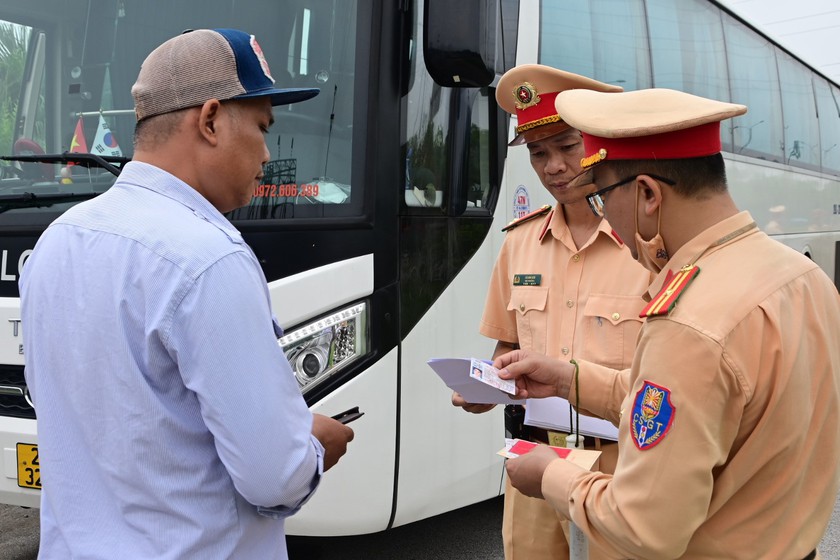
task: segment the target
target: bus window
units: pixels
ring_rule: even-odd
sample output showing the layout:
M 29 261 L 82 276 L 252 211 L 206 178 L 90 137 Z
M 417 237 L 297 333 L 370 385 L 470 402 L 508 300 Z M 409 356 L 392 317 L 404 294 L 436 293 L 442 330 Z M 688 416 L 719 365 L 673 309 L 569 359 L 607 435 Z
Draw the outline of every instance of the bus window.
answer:
M 434 83 L 430 80 L 415 79 L 414 86 L 408 96 L 408 127 L 414 129 L 409 131 L 406 147 L 406 177 L 404 201 L 408 207 L 442 207 L 447 178 L 447 157 L 449 140 L 444 133 L 446 110 L 440 111 L 441 99 L 449 100 L 451 92 Z M 429 94 L 430 88 L 432 104 L 428 106 L 420 104 L 414 99 L 415 95 L 425 96 Z
M 563 2 L 542 2 L 539 56 L 540 63 L 593 78 L 606 83 L 621 85 L 626 91 L 651 87 L 651 72 L 643 0 L 616 2 L 601 0 L 574 0 Z
M 519 15 L 519 0 L 501 0 L 500 4 L 501 12 L 501 32 L 499 36 L 501 40 L 497 40 L 496 72 L 499 76 L 515 65 L 518 33 Z
M 424 69 L 423 49 L 418 47 L 422 42 L 421 27 L 415 26 L 413 30 L 411 60 L 412 74 L 408 93 L 403 100 L 406 104 L 406 128 L 403 139 L 404 144 L 405 180 L 403 185 L 405 206 L 412 208 L 442 208 L 448 186 L 448 156 L 452 139 L 446 132 L 453 95 L 453 90 L 439 86 Z M 416 1 L 414 22 L 419 16 L 420 3 Z
M 429 79 L 426 73 L 416 75 L 407 99 L 408 104 L 407 123 L 409 135 L 404 144 L 405 166 L 404 203 L 408 208 L 437 208 L 456 216 L 467 209 L 488 208 L 492 211 L 498 189 L 492 187 L 498 183 L 497 171 L 500 163 L 494 160 L 498 155 L 494 147 L 497 141 L 498 127 L 494 120 L 498 110 L 494 100 L 490 101 L 495 92 L 487 88 L 475 89 L 465 92 L 443 88 Z M 456 103 L 469 103 L 469 142 L 464 176 L 455 178 L 450 174 L 455 163 L 461 163 L 464 153 L 454 154 L 452 147 L 453 139 L 451 134 L 444 134 L 444 130 L 453 128 L 449 121 L 457 110 Z M 460 210 L 452 207 L 445 209 L 444 205 L 451 181 L 464 182 L 465 193 L 454 189 L 449 197 L 460 198 L 464 196 Z M 431 102 L 422 102 L 425 96 L 430 96 Z
M 43 154 L 46 146 L 44 87 L 44 65 L 45 57 L 43 33 L 34 30 L 30 27 L 0 20 L 0 73 L 3 77 L 3 86 L 0 90 L 0 154 L 27 155 Z M 50 181 L 53 177 L 52 165 L 18 162 L 14 164 L 3 162 L 0 176 L 11 179 L 19 178 L 37 181 Z
M 653 78 L 655 87 L 674 89 L 717 100 L 729 101 L 729 85 L 720 11 L 706 1 L 692 0 L 676 3 L 670 0 L 647 0 L 647 17 L 654 74 Z M 730 127 L 721 127 L 724 150 L 731 150 L 732 140 Z
M 4 86 L 0 94 L 0 155 L 60 158 L 65 151 L 126 159 L 133 155 L 134 110 L 130 90 L 143 59 L 155 46 L 186 29 L 225 27 L 244 28 L 259 37 L 278 87 L 320 87 L 321 95 L 305 103 L 275 108 L 275 124 L 265 139 L 271 152 L 264 183 L 256 188 L 252 204 L 227 215 L 234 222 L 281 218 L 360 217 L 365 193 L 360 180 L 352 190 L 351 161 L 363 158 L 364 145 L 352 143 L 356 78 L 357 2 L 326 3 L 302 0 L 289 0 L 282 5 L 266 0 L 255 2 L 251 10 L 238 9 L 227 0 L 207 0 L 197 13 L 193 5 L 157 0 L 88 0 L 86 9 L 78 9 L 74 3 L 31 0 L 26 5 L 0 0 L 5 22 L 0 19 L 0 68 L 4 73 Z M 4 166 L 3 194 L 62 194 L 63 199 L 36 205 L 22 199 L 6 202 L 0 215 L 0 226 L 22 218 L 45 225 L 76 203 L 109 189 L 119 169 L 106 170 L 97 166 L 15 162 Z M 13 15 L 26 14 L 20 19 L 33 27 L 18 25 Z
M 730 16 L 724 14 L 723 18 L 727 49 L 732 101 L 746 105 L 749 109 L 745 115 L 732 119 L 734 152 L 779 162 L 786 161 L 783 157 L 782 113 L 774 46 L 769 40 L 757 34 Z
M 326 217 L 360 215 L 363 192 L 361 183 L 353 184 L 351 175 L 353 143 L 353 107 L 355 83 L 356 2 L 342 2 L 325 9 L 314 9 L 319 4 L 294 6 L 283 19 L 282 28 L 272 30 L 268 37 L 288 37 L 280 47 L 279 56 L 268 54 L 269 60 L 277 60 L 272 69 L 278 83 L 291 87 L 313 87 L 322 90 L 318 96 L 304 103 L 278 107 L 274 111 L 276 121 L 266 139 L 271 153 L 271 159 L 266 166 L 262 184 L 257 187 L 250 205 L 227 214 L 231 220 Z
M 482 88 L 475 96 L 471 111 L 470 139 L 467 169 L 467 208 L 486 208 L 488 204 L 488 198 L 491 192 L 491 159 L 496 152 L 492 147 L 493 138 L 490 128 L 490 106 L 487 88 Z
M 840 175 L 840 90 L 835 86 L 830 85 L 825 79 L 815 76 L 813 81 L 816 96 L 821 142 L 821 167 L 823 172 L 835 175 Z
M 820 141 L 814 95 L 812 88 L 811 72 L 783 51 L 777 51 L 777 57 L 782 99 L 782 107 L 784 122 L 784 147 L 785 163 L 818 170 L 820 163 Z

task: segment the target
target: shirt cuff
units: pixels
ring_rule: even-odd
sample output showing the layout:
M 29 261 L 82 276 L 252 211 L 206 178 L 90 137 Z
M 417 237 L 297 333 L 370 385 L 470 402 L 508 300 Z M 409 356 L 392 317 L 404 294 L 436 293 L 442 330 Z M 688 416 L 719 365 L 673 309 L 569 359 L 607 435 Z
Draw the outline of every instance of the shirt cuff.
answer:
M 543 474 L 541 488 L 544 499 L 555 509 L 567 519 L 571 519 L 570 508 L 570 500 L 575 479 L 581 475 L 590 472 L 571 462 L 561 459 L 551 461 Z
M 275 506 L 271 507 L 259 506 L 255 506 L 259 515 L 275 519 L 283 519 L 291 516 L 298 512 L 301 508 L 314 494 L 319 484 L 324 471 L 323 465 L 325 449 L 316 437 L 310 435 L 310 439 L 316 452 L 317 464 L 316 472 L 312 479 L 309 491 L 298 503 L 293 506 Z

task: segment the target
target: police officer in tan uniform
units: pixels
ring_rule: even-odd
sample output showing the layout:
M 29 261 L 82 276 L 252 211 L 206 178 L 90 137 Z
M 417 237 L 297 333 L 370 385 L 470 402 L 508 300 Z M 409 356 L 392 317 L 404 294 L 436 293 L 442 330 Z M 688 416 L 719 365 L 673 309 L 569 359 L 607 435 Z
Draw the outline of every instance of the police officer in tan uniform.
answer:
M 659 273 L 649 290 L 646 318 L 631 369 L 621 372 L 579 360 L 577 375 L 573 363 L 518 350 L 497 359 L 505 377 L 515 377 L 522 396 L 560 395 L 619 425 L 619 457 L 614 475 L 586 471 L 557 458 L 544 446 L 506 464 L 513 485 L 529 496 L 541 497 L 583 530 L 591 541 L 618 557 L 653 559 L 818 559 L 816 548 L 828 524 L 837 498 L 840 449 L 840 297 L 834 284 L 814 262 L 761 233 L 748 212 L 739 212 L 728 192 L 720 141 L 720 121 L 747 112 L 744 106 L 705 99 L 672 90 L 655 89 L 608 95 L 580 90 L 561 93 L 556 100 L 558 111 L 583 134 L 587 156 L 580 182 L 592 182 L 597 190 L 587 197 L 595 213 L 606 216 L 640 261 Z
M 590 211 L 585 199 L 588 189 L 569 187 L 569 181 L 579 173 L 583 149 L 581 133 L 565 124 L 553 105 L 559 91 L 580 88 L 616 93 L 620 88 L 546 66 L 532 64 L 515 67 L 502 77 L 497 88 L 497 101 L 502 108 L 517 116 L 517 135 L 510 145 L 528 145 L 531 163 L 541 182 L 557 202 L 555 208 L 545 207 L 506 226 L 507 234 L 491 278 L 480 333 L 497 341 L 494 357 L 519 347 L 560 357 L 580 356 L 614 368 L 629 367 L 641 322 L 639 313 L 645 303 L 641 297 L 650 282 L 650 274 L 637 263 L 607 222 Z M 515 560 L 569 558 L 568 544 L 558 514 L 542 500 L 526 497 L 508 485 L 505 494 L 503 536 L 506 559 Z M 466 404 L 456 392 L 453 403 L 475 413 L 489 410 L 493 405 Z M 615 461 L 616 446 L 607 454 L 607 445 L 591 442 L 605 450 L 605 468 Z M 530 430 L 537 440 L 548 443 L 546 431 Z M 563 416 L 568 419 L 568 403 L 562 403 Z

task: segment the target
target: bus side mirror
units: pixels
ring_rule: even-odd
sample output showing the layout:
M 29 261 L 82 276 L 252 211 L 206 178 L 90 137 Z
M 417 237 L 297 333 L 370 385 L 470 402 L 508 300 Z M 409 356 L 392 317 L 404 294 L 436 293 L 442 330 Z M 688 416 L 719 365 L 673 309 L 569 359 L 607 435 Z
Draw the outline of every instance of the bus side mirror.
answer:
M 499 11 L 499 0 L 424 0 L 424 57 L 427 70 L 436 83 L 445 87 L 482 87 L 490 85 L 495 77 L 495 65 L 497 22 Z

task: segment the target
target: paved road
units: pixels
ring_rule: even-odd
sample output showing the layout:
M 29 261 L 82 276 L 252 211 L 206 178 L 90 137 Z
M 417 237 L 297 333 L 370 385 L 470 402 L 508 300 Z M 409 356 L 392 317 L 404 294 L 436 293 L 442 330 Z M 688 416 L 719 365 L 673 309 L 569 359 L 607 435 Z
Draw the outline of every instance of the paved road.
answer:
M 289 537 L 290 560 L 503 560 L 500 532 L 502 500 L 498 498 L 383 533 L 353 537 L 315 538 Z M 4 560 L 36 560 L 38 547 L 38 511 L 8 506 L 0 506 L 0 557 Z M 819 548 L 824 560 L 840 560 L 840 499 L 838 499 L 830 526 Z
M 38 527 L 38 518 L 39 510 L 2 505 L 0 509 L 0 557 L 4 560 L 35 560 L 37 557 L 39 532 Z
M 288 537 L 289 560 L 504 560 L 500 535 L 502 499 L 498 498 L 379 534 L 351 537 L 316 538 Z M 38 548 L 38 510 L 0 505 L 0 560 L 36 560 Z

